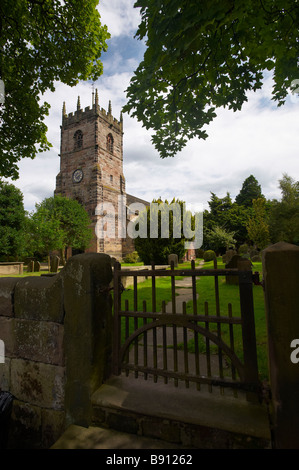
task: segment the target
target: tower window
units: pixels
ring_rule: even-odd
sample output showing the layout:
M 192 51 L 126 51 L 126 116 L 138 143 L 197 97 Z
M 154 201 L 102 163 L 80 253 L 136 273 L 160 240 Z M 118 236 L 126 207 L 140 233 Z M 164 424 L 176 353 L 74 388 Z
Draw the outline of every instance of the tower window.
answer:
M 74 135 L 74 149 L 81 149 L 83 146 L 83 134 L 81 130 L 77 130 Z
M 114 143 L 112 134 L 108 134 L 107 137 L 106 143 L 106 147 L 109 152 L 113 153 L 113 143 Z
M 110 182 L 112 185 L 113 181 L 113 175 L 110 175 Z

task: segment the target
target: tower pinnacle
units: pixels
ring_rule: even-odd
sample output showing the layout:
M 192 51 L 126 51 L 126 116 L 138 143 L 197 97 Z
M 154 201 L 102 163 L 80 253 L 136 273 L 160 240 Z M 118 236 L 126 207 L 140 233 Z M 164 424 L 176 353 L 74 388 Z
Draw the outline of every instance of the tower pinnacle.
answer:
M 66 106 L 65 102 L 63 102 L 62 115 L 63 117 L 67 117 L 66 110 Z

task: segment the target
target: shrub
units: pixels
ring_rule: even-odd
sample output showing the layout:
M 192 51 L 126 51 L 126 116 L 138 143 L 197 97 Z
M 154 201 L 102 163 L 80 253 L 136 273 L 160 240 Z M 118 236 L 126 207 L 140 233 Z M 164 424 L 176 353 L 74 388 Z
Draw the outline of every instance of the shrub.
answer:
M 243 244 L 239 247 L 238 251 L 241 256 L 247 253 L 249 253 L 249 248 L 247 244 Z
M 204 262 L 205 261 L 210 261 L 216 259 L 216 253 L 212 250 L 206 250 L 203 255 Z
M 200 248 L 196 250 L 196 257 L 199 258 L 203 258 L 204 252 L 205 251 L 201 248 Z
M 133 252 L 128 254 L 124 257 L 123 262 L 128 263 L 135 263 L 139 261 L 139 257 L 137 251 L 135 251 Z
M 249 253 L 250 255 L 251 260 L 253 256 L 259 255 L 259 251 L 254 249 L 251 249 Z

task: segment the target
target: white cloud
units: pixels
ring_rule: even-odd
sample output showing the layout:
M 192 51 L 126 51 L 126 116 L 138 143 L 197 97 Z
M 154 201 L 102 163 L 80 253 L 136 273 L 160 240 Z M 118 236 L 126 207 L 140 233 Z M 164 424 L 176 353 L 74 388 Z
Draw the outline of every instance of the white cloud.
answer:
M 112 37 L 117 37 L 122 35 L 133 36 L 137 30 L 140 20 L 139 8 L 133 8 L 134 6 L 135 0 L 100 0 L 98 7 L 102 20 L 102 23 L 107 25 L 108 29 Z

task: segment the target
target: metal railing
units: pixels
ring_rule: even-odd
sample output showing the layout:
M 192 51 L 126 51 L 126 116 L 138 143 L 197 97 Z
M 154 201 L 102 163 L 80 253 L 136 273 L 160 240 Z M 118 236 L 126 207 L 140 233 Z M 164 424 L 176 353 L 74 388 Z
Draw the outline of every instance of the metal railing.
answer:
M 187 388 L 194 382 L 198 390 L 205 385 L 210 392 L 215 385 L 222 389 L 244 390 L 249 401 L 257 401 L 257 397 L 260 392 L 260 385 L 258 374 L 252 284 L 255 278 L 251 271 L 234 269 L 217 269 L 217 263 L 213 269 L 197 269 L 193 261 L 190 269 L 175 269 L 173 263 L 170 270 L 152 268 L 148 270 L 135 270 L 122 269 L 119 263 L 114 264 L 114 326 L 113 371 L 114 375 L 120 375 L 122 371 L 128 375 L 131 370 L 137 378 L 141 373 L 146 380 L 151 375 L 156 383 L 160 376 L 167 384 L 172 378 L 176 387 L 181 380 Z M 233 316 L 231 302 L 227 307 L 226 315 L 221 312 L 219 294 L 219 280 L 222 276 L 237 276 L 239 286 L 240 312 L 239 316 Z M 210 312 L 208 301 L 204 303 L 204 314 L 198 314 L 197 279 L 207 276 L 214 278 L 215 312 Z M 177 295 L 176 284 L 178 276 L 191 279 L 190 291 L 191 313 L 187 313 L 187 302 L 183 301 L 180 308 L 177 304 Z M 168 303 L 164 301 L 157 307 L 156 293 L 158 277 L 170 277 L 171 299 Z M 145 301 L 139 302 L 138 279 L 139 275 L 151 278 L 151 306 L 150 311 Z M 128 300 L 122 301 L 121 295 L 124 290 L 122 286 L 121 277 L 133 276 L 132 297 L 131 306 Z M 234 331 L 236 327 L 241 328 L 242 354 L 236 355 Z M 228 342 L 223 340 L 223 328 L 226 328 Z M 192 352 L 189 351 L 192 342 Z

